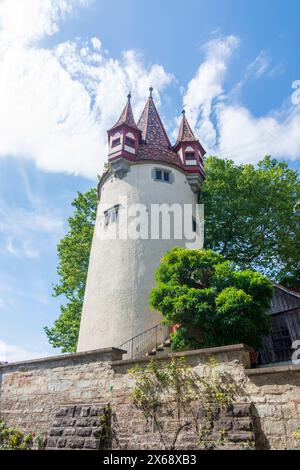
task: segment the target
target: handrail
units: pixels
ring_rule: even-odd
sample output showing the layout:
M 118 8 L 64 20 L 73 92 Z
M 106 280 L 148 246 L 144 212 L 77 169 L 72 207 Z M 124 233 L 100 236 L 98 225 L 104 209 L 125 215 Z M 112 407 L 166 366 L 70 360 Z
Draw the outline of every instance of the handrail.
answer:
M 118 348 L 122 349 L 122 348 L 123 344 L 126 344 L 126 343 L 131 341 L 150 331 L 154 329 L 160 327 L 158 326 L 164 325 L 161 322 L 148 329 L 144 331 L 139 334 L 132 337 L 123 343 L 122 342 L 122 345 L 118 346 Z
M 158 324 L 150 328 L 139 334 L 134 336 L 123 343 L 117 347 L 128 352 L 124 355 L 123 354 L 123 359 L 130 359 L 140 357 L 145 355 L 154 349 L 156 349 L 169 337 L 167 327 L 161 323 Z

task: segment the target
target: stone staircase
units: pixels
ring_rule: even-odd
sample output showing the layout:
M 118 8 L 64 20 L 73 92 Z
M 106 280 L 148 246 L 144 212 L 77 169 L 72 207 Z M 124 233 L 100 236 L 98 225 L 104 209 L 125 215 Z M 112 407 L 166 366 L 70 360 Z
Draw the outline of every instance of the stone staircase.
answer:
M 171 339 L 169 336 L 168 338 L 156 347 L 155 347 L 148 352 L 146 354 L 147 357 L 151 357 L 156 356 L 154 357 L 159 357 L 163 356 L 167 354 L 171 351 Z

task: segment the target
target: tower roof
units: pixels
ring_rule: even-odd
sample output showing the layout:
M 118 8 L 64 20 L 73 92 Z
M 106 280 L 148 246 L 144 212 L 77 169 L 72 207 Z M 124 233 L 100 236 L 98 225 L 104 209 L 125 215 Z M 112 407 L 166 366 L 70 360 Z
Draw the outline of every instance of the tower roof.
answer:
M 182 118 L 181 123 L 179 129 L 177 140 L 175 146 L 180 142 L 194 142 L 199 140 L 195 137 L 193 132 L 191 128 L 185 115 L 185 111 L 183 109 L 182 114 Z
M 132 109 L 130 99 L 131 101 L 131 94 L 129 93 L 127 97 L 128 99 L 127 103 L 120 117 L 117 122 L 116 122 L 112 128 L 113 129 L 125 124 L 130 127 L 138 130 L 138 126 L 136 125 Z
M 183 109 L 182 114 L 182 118 L 180 126 L 176 143 L 174 147 L 176 150 L 176 148 L 180 143 L 184 142 L 188 143 L 189 142 L 197 142 L 200 148 L 200 150 L 202 157 L 206 154 L 206 152 L 199 140 L 194 134 L 185 115 L 185 111 Z
M 168 137 L 156 108 L 152 97 L 152 93 L 153 89 L 150 87 L 150 94 L 138 123 L 138 126 L 142 133 L 142 137 L 144 141 L 148 144 L 168 148 L 172 147 Z

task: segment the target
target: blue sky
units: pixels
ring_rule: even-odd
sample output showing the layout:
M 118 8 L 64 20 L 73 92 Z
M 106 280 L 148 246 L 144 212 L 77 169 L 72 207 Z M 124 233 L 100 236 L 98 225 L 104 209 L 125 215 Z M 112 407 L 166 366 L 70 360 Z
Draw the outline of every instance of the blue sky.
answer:
M 52 284 L 56 282 L 56 244 L 65 232 L 73 198 L 78 190 L 85 191 L 93 185 L 106 157 L 106 131 L 120 114 L 130 88 L 136 118 L 141 111 L 151 85 L 155 88 L 154 96 L 171 139 L 175 137 L 182 104 L 186 105 L 187 116 L 204 146 L 210 153 L 231 157 L 237 162 L 256 162 L 267 153 L 286 160 L 292 167 L 300 169 L 300 81 L 300 29 L 300 3 L 296 0 L 253 1 L 229 0 L 144 1 L 138 0 L 21 0 L 3 0 L 0 4 L 0 245 L 0 360 L 16 360 L 55 353 L 43 333 L 43 326 L 52 324 L 59 313 L 60 300 L 51 296 Z

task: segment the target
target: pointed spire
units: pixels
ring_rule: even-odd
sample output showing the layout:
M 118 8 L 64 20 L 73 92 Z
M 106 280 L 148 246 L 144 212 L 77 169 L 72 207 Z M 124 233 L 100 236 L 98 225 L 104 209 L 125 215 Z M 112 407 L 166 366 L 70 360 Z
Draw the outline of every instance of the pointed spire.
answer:
M 138 129 L 137 125 L 136 125 L 131 105 L 131 95 L 130 91 L 127 97 L 127 103 L 120 117 L 113 127 L 111 128 L 113 129 L 122 125 L 125 124 L 130 127 L 136 129 Z
M 149 97 L 147 101 L 141 116 L 138 122 L 138 127 L 141 131 L 143 140 L 148 144 L 158 147 L 170 148 L 171 146 L 170 142 L 161 120 L 157 110 L 154 103 L 152 95 L 153 89 L 151 86 L 149 89 Z
M 181 142 L 197 142 L 198 140 L 194 135 L 194 134 L 191 128 L 185 115 L 185 111 L 183 107 L 182 114 L 182 118 L 178 134 L 177 140 L 175 146 L 176 146 Z

